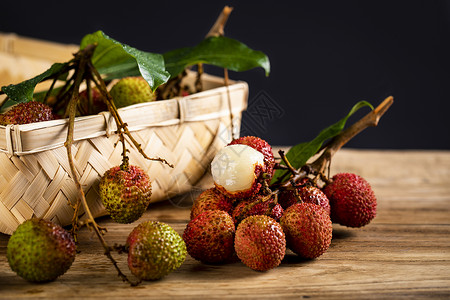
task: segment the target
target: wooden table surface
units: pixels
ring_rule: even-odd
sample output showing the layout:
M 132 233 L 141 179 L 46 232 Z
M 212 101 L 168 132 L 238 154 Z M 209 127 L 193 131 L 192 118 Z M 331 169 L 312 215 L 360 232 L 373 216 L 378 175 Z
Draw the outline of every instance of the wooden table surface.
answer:
M 196 261 L 189 256 L 180 268 L 159 281 L 145 282 L 137 287 L 131 287 L 121 281 L 105 256 L 97 238 L 84 228 L 80 233 L 79 254 L 69 271 L 54 282 L 43 284 L 31 284 L 18 277 L 10 270 L 5 255 L 8 236 L 0 234 L 0 299 L 33 298 L 75 298 L 79 299 L 98 298 L 135 298 L 139 297 L 163 299 L 182 298 L 329 298 L 349 299 L 385 298 L 450 298 L 450 151 L 380 151 L 343 149 L 335 157 L 332 164 L 332 173 L 346 171 L 360 174 L 370 182 L 378 198 L 378 215 L 366 228 L 353 229 L 334 224 L 332 245 L 325 254 L 314 260 L 302 260 L 289 251 L 280 267 L 264 272 L 253 271 L 239 262 L 223 265 L 207 265 Z M 182 233 L 189 219 L 189 207 L 201 188 L 162 203 L 153 204 L 141 220 L 158 220 L 169 223 L 177 232 Z M 98 222 L 109 229 L 106 238 L 110 245 L 124 243 L 127 235 L 136 224 L 126 225 L 115 224 L 107 217 L 103 217 Z M 116 258 L 124 271 L 129 274 L 126 264 L 126 256 L 116 254 Z M 211 184 L 210 178 L 204 178 L 202 188 Z

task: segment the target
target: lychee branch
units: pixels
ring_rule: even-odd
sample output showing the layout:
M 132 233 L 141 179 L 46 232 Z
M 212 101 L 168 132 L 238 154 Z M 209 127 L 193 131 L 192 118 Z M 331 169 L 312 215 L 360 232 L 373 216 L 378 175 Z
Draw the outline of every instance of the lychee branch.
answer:
M 292 175 L 291 179 L 280 186 L 286 188 L 292 185 L 292 182 L 297 182 L 301 179 L 311 174 L 318 176 L 323 180 L 327 182 L 328 178 L 324 174 L 325 169 L 330 163 L 332 158 L 337 151 L 355 136 L 365 129 L 369 127 L 377 126 L 380 119 L 393 103 L 393 97 L 389 96 L 373 110 L 356 122 L 344 130 L 336 136 L 322 149 L 323 151 L 321 155 L 316 160 L 309 164 L 307 164 L 298 170 L 297 169 L 297 174 Z

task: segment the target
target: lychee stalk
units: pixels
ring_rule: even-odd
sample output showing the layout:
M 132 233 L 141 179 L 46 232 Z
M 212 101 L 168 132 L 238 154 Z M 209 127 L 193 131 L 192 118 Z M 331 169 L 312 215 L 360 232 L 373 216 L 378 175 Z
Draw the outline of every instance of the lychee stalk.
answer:
M 326 181 L 328 179 L 324 174 L 325 169 L 330 163 L 332 158 L 337 151 L 355 136 L 365 129 L 369 127 L 377 126 L 380 119 L 393 103 L 393 97 L 389 96 L 373 110 L 334 137 L 329 143 L 322 148 L 323 152 L 315 161 L 302 167 L 298 170 L 293 170 L 288 167 L 293 174 L 290 180 L 283 183 L 279 186 L 286 188 L 292 185 L 292 182 L 297 182 L 309 174 L 313 174 Z M 283 160 L 286 160 L 285 156 Z

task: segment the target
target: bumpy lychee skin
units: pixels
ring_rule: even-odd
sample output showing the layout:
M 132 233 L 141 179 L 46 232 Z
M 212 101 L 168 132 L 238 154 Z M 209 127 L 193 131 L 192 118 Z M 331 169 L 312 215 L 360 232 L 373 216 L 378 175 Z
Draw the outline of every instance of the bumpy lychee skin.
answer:
M 89 98 L 88 91 L 87 89 L 84 90 L 80 92 L 79 97 L 79 109 L 82 115 L 86 115 L 97 114 L 103 111 L 107 111 L 108 109 L 106 104 L 103 99 L 103 97 L 99 90 L 96 88 L 92 88 L 91 90 L 90 88 L 91 98 Z
M 321 206 L 311 203 L 302 202 L 290 206 L 284 213 L 280 221 L 280 223 L 286 235 L 287 247 L 300 256 L 311 259 L 316 258 L 323 254 L 330 247 L 332 236 L 332 223 L 329 215 Z
M 137 277 L 143 280 L 157 280 L 165 276 L 180 267 L 184 261 L 187 255 L 185 243 L 179 234 L 171 227 L 167 224 L 156 221 L 148 221 L 142 223 L 135 227 L 129 235 L 126 242 L 126 248 L 128 251 L 128 265 L 131 272 Z
M 332 182 L 326 185 L 323 190 L 329 199 L 331 208 L 331 218 L 333 222 L 349 227 L 361 227 L 369 224 L 371 220 L 375 218 L 376 214 L 376 209 L 377 203 L 375 195 L 370 185 L 365 179 L 358 175 L 350 173 L 340 173 L 332 176 Z
M 29 101 L 31 102 L 20 103 L 14 106 L 9 110 L 4 113 L 0 114 L 0 125 L 7 125 L 11 124 L 15 125 L 26 124 L 37 122 L 53 120 L 55 117 L 53 113 L 52 108 L 45 104 L 40 102 L 34 101 Z
M 148 102 L 155 100 L 156 98 L 149 85 L 143 77 L 137 76 L 135 77 L 126 77 L 121 79 L 111 88 L 110 93 L 112 97 L 117 108 L 123 107 L 139 103 Z
M 313 203 L 318 205 L 325 209 L 330 216 L 330 207 L 329 200 L 322 190 L 317 187 L 307 185 L 302 187 L 298 188 L 298 193 L 301 198 L 303 202 Z
M 216 210 L 209 211 L 206 211 L 195 218 L 188 223 L 183 234 L 183 238 L 186 244 L 189 255 L 195 259 L 205 263 L 220 263 L 228 261 L 234 253 L 234 247 L 235 225 L 230 215 L 224 211 Z
M 237 144 L 224 147 L 218 151 L 211 163 L 211 172 L 216 188 L 230 198 L 250 198 L 257 194 L 262 185 L 262 181 L 261 176 L 265 171 L 264 155 L 260 152 L 249 146 L 240 144 Z
M 141 217 L 146 210 L 151 200 L 151 184 L 149 176 L 140 167 L 130 165 L 127 170 L 121 170 L 120 166 L 114 167 L 105 172 L 100 181 L 99 188 L 99 193 L 103 204 L 113 220 L 119 223 L 130 223 L 135 221 Z
M 260 152 L 264 155 L 265 171 L 269 176 L 268 178 L 269 182 L 273 175 L 274 171 L 275 162 L 273 153 L 271 145 L 265 140 L 255 136 L 243 136 L 245 137 L 240 137 L 230 142 L 229 145 L 240 144 L 247 145 L 255 149 Z
M 232 213 L 233 220 L 237 226 L 243 219 L 244 219 L 252 215 L 266 215 L 271 217 L 277 221 L 279 221 L 284 211 L 280 204 L 276 203 L 274 197 L 271 197 L 259 195 L 252 199 L 246 199 L 239 202 L 233 210 Z
M 64 229 L 58 225 L 46 220 L 34 218 L 26 221 L 19 225 L 8 241 L 7 250 L 7 258 L 11 269 L 24 279 L 31 282 L 46 282 L 55 280 L 59 276 L 64 274 L 71 266 L 75 258 L 76 252 L 76 246 L 73 237 Z
M 249 216 L 239 224 L 236 231 L 235 246 L 236 253 L 239 258 L 244 264 L 252 269 L 259 271 L 266 271 L 276 267 L 279 265 L 284 257 L 286 249 L 286 241 L 284 232 L 280 224 L 270 217 L 263 215 Z
M 226 212 L 231 215 L 233 208 L 232 200 L 219 191 L 216 187 L 207 189 L 200 194 L 195 200 L 191 209 L 190 218 L 192 220 L 200 214 L 208 210 L 221 210 Z

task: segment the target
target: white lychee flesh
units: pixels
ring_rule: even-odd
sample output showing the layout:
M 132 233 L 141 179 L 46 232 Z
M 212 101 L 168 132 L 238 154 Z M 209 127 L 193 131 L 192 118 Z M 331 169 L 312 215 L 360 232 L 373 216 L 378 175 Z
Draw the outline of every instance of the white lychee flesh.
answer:
M 252 187 L 255 180 L 256 179 L 255 170 L 258 165 L 264 168 L 264 155 L 250 146 L 239 144 L 225 146 L 215 156 L 211 164 L 211 172 L 215 184 L 221 186 L 230 192 L 246 191 Z

